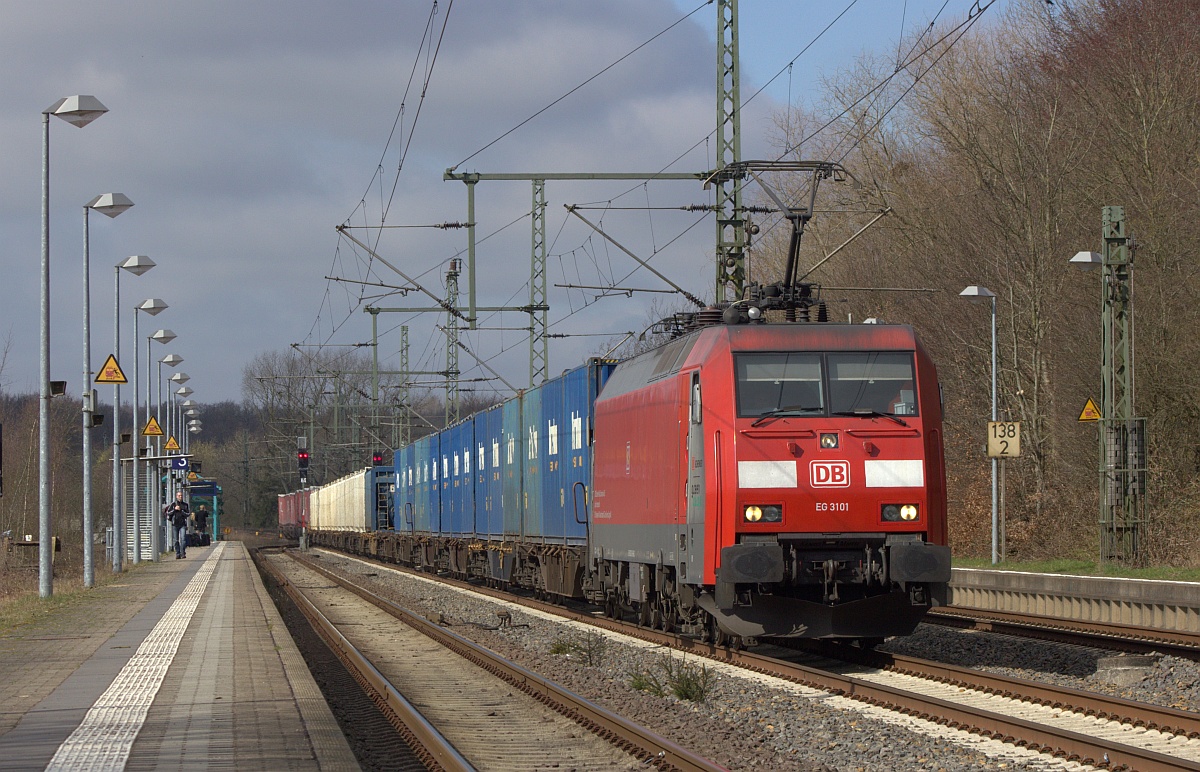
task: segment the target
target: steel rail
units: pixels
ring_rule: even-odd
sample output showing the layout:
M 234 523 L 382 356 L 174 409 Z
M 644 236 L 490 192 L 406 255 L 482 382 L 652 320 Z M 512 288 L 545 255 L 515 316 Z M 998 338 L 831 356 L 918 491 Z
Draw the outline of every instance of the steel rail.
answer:
M 369 589 L 294 552 L 288 552 L 289 557 L 412 627 L 449 649 L 502 678 L 562 712 L 566 713 L 594 732 L 617 742 L 642 757 L 647 765 L 676 769 L 682 772 L 729 772 L 726 768 L 716 764 L 669 740 L 596 704 L 550 680 L 522 667 L 475 643 L 393 602 L 379 596 Z
M 322 638 L 326 641 L 355 677 L 375 692 L 377 704 L 387 712 L 394 726 L 399 722 L 404 727 L 396 727 L 414 747 L 414 751 L 426 765 L 450 772 L 473 772 L 476 768 L 459 753 L 446 739 L 386 678 L 336 627 L 278 568 L 262 558 L 256 549 L 253 554 L 256 565 L 281 587 Z

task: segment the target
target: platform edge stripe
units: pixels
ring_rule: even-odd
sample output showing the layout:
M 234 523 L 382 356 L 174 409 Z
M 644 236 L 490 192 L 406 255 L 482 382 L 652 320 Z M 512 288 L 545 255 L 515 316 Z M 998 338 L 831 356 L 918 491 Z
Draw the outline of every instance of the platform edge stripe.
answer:
M 186 630 L 224 550 L 223 541 L 215 549 L 149 634 L 109 687 L 89 710 L 81 723 L 61 745 L 47 766 L 47 770 L 123 769 L 128 759 L 133 743 L 141 729 Z

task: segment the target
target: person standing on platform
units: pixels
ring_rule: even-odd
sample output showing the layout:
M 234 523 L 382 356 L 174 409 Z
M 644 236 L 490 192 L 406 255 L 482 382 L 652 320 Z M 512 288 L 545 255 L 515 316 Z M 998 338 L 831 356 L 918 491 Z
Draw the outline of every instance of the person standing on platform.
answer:
M 198 508 L 193 517 L 198 537 L 198 542 L 201 546 L 205 546 L 209 514 L 205 505 L 201 504 Z
M 187 522 L 190 515 L 190 506 L 183 498 L 183 492 L 179 490 L 176 494 L 176 500 L 165 507 L 163 512 L 164 516 L 171 524 L 171 531 L 175 538 L 176 559 L 186 558 L 186 536 Z

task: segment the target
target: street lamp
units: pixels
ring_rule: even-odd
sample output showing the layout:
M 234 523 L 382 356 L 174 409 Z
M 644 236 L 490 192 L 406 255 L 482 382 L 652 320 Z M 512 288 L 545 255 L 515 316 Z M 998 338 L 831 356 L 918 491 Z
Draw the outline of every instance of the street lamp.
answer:
M 199 415 L 198 404 L 195 400 L 189 399 L 184 399 L 179 405 L 180 411 L 179 420 L 182 425 L 184 415 L 195 417 Z M 187 439 L 185 435 L 183 443 L 187 444 Z
M 100 194 L 83 206 L 83 364 L 82 451 L 84 586 L 90 589 L 94 584 L 93 543 L 91 430 L 95 425 L 96 393 L 92 386 L 90 312 L 90 256 L 89 213 L 93 209 L 113 219 L 133 206 L 133 202 L 123 194 L 117 193 Z
M 175 395 L 173 391 L 168 391 L 168 422 L 171 427 L 168 433 L 173 437 L 178 429 L 176 405 Z M 179 372 L 172 375 L 168 380 L 173 384 L 181 385 L 190 380 L 190 376 L 184 372 Z
M 160 405 L 160 425 L 164 430 L 169 438 L 177 440 L 172 425 L 172 419 L 173 399 L 168 391 L 168 400 L 163 404 L 161 389 L 161 368 L 164 363 L 169 367 L 175 367 L 184 361 L 183 357 L 173 353 L 159 360 L 158 384 L 159 388 L 158 398 Z M 172 474 L 168 479 L 167 501 L 174 499 L 175 488 L 174 483 L 175 478 Z M 184 373 L 177 373 L 169 377 L 169 381 L 176 381 L 180 375 L 185 379 L 189 377 Z
M 39 593 L 42 598 L 51 597 L 53 590 L 52 568 L 50 428 L 49 402 L 52 396 L 50 386 L 50 266 L 49 243 L 49 116 L 54 115 L 78 127 L 83 127 L 108 111 L 93 95 L 76 95 L 59 100 L 42 112 L 43 136 L 42 175 L 42 213 L 40 316 L 39 456 Z
M 135 344 L 133 374 L 131 385 L 133 391 L 132 408 L 132 456 L 131 460 L 132 472 L 132 503 L 131 510 L 133 517 L 133 563 L 138 564 L 141 560 L 141 536 L 144 525 L 139 506 L 139 480 L 138 467 L 140 463 L 140 430 L 138 426 L 137 366 L 140 341 L 138 334 L 138 310 L 153 316 L 159 314 L 169 306 L 160 299 L 153 298 L 144 301 L 134 308 L 134 336 Z M 153 524 L 155 519 L 152 515 L 150 519 Z M 157 561 L 157 554 L 152 557 Z M 149 371 L 147 366 L 147 381 Z
M 986 288 L 979 285 L 970 285 L 959 294 L 974 302 L 990 299 L 991 303 L 991 421 L 995 423 L 998 419 L 997 410 L 997 357 L 996 334 L 996 295 Z M 998 564 L 998 547 L 999 537 L 998 510 L 997 460 L 994 456 L 991 460 L 992 474 L 991 546 L 991 561 L 993 565 Z
M 165 358 L 158 360 L 157 369 L 157 377 L 156 381 L 157 387 L 155 406 L 155 414 L 161 429 L 165 424 L 163 413 L 162 388 L 162 366 Z M 177 337 L 172 331 L 166 329 L 157 331 L 150 338 L 164 344 L 169 342 Z M 149 347 L 148 349 L 148 362 L 149 360 Z M 168 354 L 167 356 L 177 356 Z M 182 361 L 181 357 L 178 361 Z
M 163 505 L 160 494 L 161 490 L 159 476 L 156 472 L 148 500 L 152 521 L 152 543 L 153 561 L 158 562 L 160 558 L 162 540 L 159 538 L 163 525 L 157 518 L 157 514 Z M 150 363 L 152 358 L 150 341 L 156 341 L 165 345 L 177 337 L 175 333 L 168 329 L 161 329 L 148 336 L 146 378 L 146 406 L 147 424 L 151 417 L 151 398 Z M 161 434 L 155 440 L 155 457 L 161 456 Z M 159 368 L 159 399 L 161 403 L 161 368 Z M 161 419 L 161 411 L 155 407 L 156 421 Z M 150 465 L 151 470 L 157 468 L 157 463 Z
M 186 399 L 197 392 L 188 387 L 180 387 L 174 392 L 185 399 L 186 402 L 190 402 L 194 405 L 193 401 Z M 192 407 L 183 413 L 186 415 L 200 415 L 198 409 Z M 184 451 L 191 447 L 186 435 L 184 437 Z
M 112 494 L 113 524 L 113 573 L 119 573 L 123 570 L 125 541 L 124 534 L 124 522 L 121 497 L 122 495 L 120 461 L 121 451 L 120 426 L 120 382 L 114 379 L 114 406 L 112 444 L 113 469 Z M 142 275 L 155 266 L 155 262 L 143 254 L 129 257 L 114 267 L 114 341 L 113 356 L 119 365 L 120 353 L 120 325 L 119 321 L 120 295 L 119 287 L 121 270 L 125 270 L 137 276 Z M 131 442 L 131 446 L 136 448 L 136 444 Z

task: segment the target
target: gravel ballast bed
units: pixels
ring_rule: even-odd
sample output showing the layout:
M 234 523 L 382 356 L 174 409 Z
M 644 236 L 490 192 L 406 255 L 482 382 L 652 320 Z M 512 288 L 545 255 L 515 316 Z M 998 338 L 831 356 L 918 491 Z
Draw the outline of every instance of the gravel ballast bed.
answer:
M 663 677 L 664 649 L 616 634 L 590 632 L 577 625 L 398 572 L 323 551 L 313 551 L 323 565 L 369 581 L 387 598 L 564 685 L 577 693 L 731 769 L 801 770 L 944 770 L 948 772 L 985 769 L 1028 770 L 1089 768 L 877 709 L 847 699 L 739 671 L 720 663 L 704 663 L 712 674 L 706 699 L 699 703 L 637 690 L 631 685 L 635 674 Z M 965 636 L 959 631 L 923 624 L 914 637 L 888 641 L 888 649 L 950 662 L 957 651 L 966 665 L 975 666 L 989 656 L 988 646 L 996 646 L 994 662 L 1033 661 L 1005 648 L 1027 643 L 1000 636 Z M 1054 650 L 1053 671 L 1075 688 L 1099 690 L 1093 681 L 1066 673 L 1085 673 L 1087 656 L 1059 647 Z M 1176 677 L 1186 684 L 1189 676 L 1165 662 L 1164 682 Z M 498 610 L 511 615 L 511 626 L 499 628 Z M 567 655 L 550 653 L 572 643 L 578 651 Z M 1038 676 L 1022 671 L 1013 673 L 1033 679 Z

